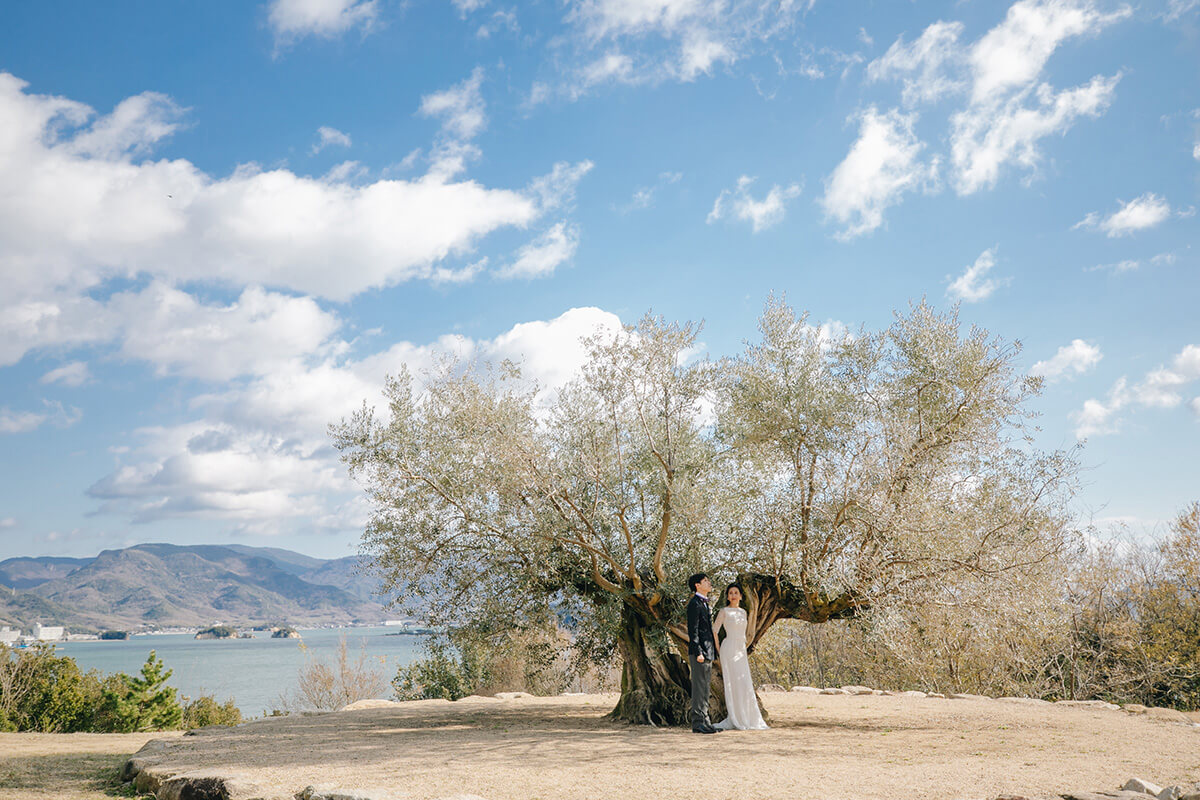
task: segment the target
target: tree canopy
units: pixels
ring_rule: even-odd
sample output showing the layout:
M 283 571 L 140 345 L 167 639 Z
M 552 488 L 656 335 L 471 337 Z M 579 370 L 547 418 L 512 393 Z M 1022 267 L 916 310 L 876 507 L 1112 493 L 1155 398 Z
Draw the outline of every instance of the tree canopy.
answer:
M 1018 345 L 960 325 L 956 314 L 917 304 L 882 331 L 849 331 L 811 325 L 782 301 L 771 299 L 760 320 L 760 338 L 735 357 L 713 360 L 697 354 L 700 326 L 646 316 L 638 324 L 586 338 L 587 362 L 569 384 L 549 390 L 523 378 L 518 365 L 445 362 L 418 380 L 404 372 L 387 380 L 385 415 L 368 406 L 332 429 L 334 441 L 372 504 L 363 546 L 406 600 L 441 624 L 457 625 L 494 610 L 520 615 L 553 601 L 577 606 L 591 630 L 611 637 L 623 660 L 622 697 L 615 716 L 655 724 L 683 724 L 687 705 L 686 628 L 682 625 L 687 575 L 700 570 L 741 582 L 746 590 L 752 644 L 779 618 L 824 622 L 935 597 L 952 603 L 959 584 L 1001 593 L 1023 582 L 1015 578 L 1048 569 L 1074 541 L 1066 506 L 1076 465 L 1070 452 L 1041 452 L 1031 444 L 1029 402 L 1041 385 L 1017 365 Z

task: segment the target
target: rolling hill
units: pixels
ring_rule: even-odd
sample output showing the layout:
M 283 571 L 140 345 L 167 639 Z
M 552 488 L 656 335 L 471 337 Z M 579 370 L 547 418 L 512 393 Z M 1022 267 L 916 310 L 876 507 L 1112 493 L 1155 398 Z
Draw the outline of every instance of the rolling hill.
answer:
M 65 625 L 73 631 L 199 626 L 218 621 L 239 626 L 275 622 L 297 625 L 338 624 L 380 621 L 385 615 L 380 598 L 372 596 L 376 583 L 358 571 L 354 557 L 325 561 L 278 548 L 255 548 L 247 546 L 143 544 L 120 550 L 105 550 L 93 559 L 13 558 L 0 563 L 0 623 L 28 629 L 34 622 Z

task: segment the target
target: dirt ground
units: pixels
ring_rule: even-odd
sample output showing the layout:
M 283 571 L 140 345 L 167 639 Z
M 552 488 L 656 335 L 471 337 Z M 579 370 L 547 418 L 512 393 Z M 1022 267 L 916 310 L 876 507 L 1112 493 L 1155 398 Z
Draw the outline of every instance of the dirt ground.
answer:
M 51 800 L 90 800 L 129 793 L 117 781 L 118 772 L 130 754 L 152 739 L 168 737 L 175 738 L 182 734 L 145 733 L 135 734 L 76 734 L 0 733 L 0 800 L 26 800 L 32 798 Z
M 1135 775 L 1163 785 L 1200 781 L 1200 728 L 1117 711 L 981 699 L 956 700 L 881 696 L 833 696 L 774 693 L 762 695 L 773 725 L 769 731 L 698 736 L 682 730 L 629 726 L 604 719 L 616 695 L 422 702 L 312 716 L 264 719 L 232 729 L 211 729 L 194 736 L 176 737 L 144 759 L 157 774 L 166 776 L 199 771 L 233 776 L 255 788 L 249 796 L 290 797 L 307 785 L 348 790 L 373 798 L 442 798 L 471 795 L 491 800 L 699 797 L 709 799 L 818 798 L 825 800 L 991 798 L 1005 793 L 1047 797 L 1069 789 L 1114 790 Z M 105 792 L 79 777 L 86 757 L 87 769 L 111 767 L 149 736 L 32 738 L 27 735 L 0 735 L 0 787 L 15 774 L 20 792 L 0 788 L 0 797 L 103 797 Z M 62 793 L 32 781 L 61 771 L 67 775 Z M 38 767 L 13 766 L 34 758 Z

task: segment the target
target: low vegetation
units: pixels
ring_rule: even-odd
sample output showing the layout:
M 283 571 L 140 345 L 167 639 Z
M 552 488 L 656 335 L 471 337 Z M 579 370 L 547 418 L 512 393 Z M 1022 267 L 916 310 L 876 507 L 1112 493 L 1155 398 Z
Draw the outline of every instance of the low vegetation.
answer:
M 0 646 L 0 730 L 60 733 L 79 732 L 121 733 L 199 727 L 212 724 L 233 725 L 242 721 L 242 716 L 231 700 L 222 705 L 209 695 L 193 700 L 178 697 L 175 689 L 166 684 L 172 674 L 152 650 L 138 675 L 119 673 L 103 675 L 94 670 L 82 673 L 73 658 L 57 655 L 53 646 L 41 645 L 21 650 Z
M 783 625 L 760 642 L 751 661 L 758 682 L 788 685 L 825 685 L 863 684 L 885 688 L 1065 699 L 1091 699 L 1193 710 L 1200 709 L 1200 503 L 1193 503 L 1175 518 L 1167 535 L 1159 539 L 1129 533 L 1078 552 L 1063 580 L 1047 587 L 1035 602 L 1011 609 L 982 609 L 965 596 L 954 603 L 924 605 L 898 617 L 867 617 L 841 626 Z
M 306 659 L 298 674 L 297 685 L 293 691 L 277 697 L 275 713 L 287 713 L 309 711 L 333 711 L 360 700 L 382 697 L 386 693 L 387 679 L 381 668 L 383 659 L 375 659 L 367 655 L 364 643 L 356 658 L 351 656 L 345 634 L 340 639 L 337 651 L 332 662 L 319 659 L 312 655 L 302 642 L 300 646 L 306 653 Z
M 456 700 L 474 694 L 488 695 L 503 691 L 524 691 L 539 695 L 555 695 L 567 690 L 584 691 L 613 690 L 620 684 L 612 668 L 583 657 L 569 633 L 555 619 L 543 619 L 541 623 L 518 630 L 493 629 L 483 624 L 465 626 L 427 640 L 425 656 L 398 669 L 392 683 L 397 700 L 440 699 Z

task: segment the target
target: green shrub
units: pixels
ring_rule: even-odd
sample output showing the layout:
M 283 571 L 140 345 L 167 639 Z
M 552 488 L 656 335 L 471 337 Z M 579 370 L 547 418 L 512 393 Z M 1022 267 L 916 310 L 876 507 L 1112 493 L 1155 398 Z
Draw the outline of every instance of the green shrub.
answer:
M 427 646 L 427 656 L 400 668 L 392 682 L 396 698 L 400 700 L 439 699 L 456 700 L 474 693 L 478 687 L 487 681 L 486 661 L 478 657 L 473 648 L 457 649 L 440 640 L 431 640 Z
M 186 729 L 193 729 L 216 725 L 231 726 L 239 724 L 244 720 L 232 697 L 223 704 L 219 704 L 212 695 L 203 695 L 194 699 L 185 698 L 185 702 L 182 710 L 182 727 Z
M 434 636 L 426 641 L 426 656 L 400 668 L 392 682 L 397 699 L 404 700 L 443 698 L 453 700 L 473 694 L 493 694 L 497 692 L 519 690 L 541 695 L 555 695 L 566 689 L 572 677 L 572 668 L 568 660 L 570 645 L 568 637 L 551 624 L 542 619 L 542 624 L 511 629 L 479 623 Z
M 165 685 L 173 671 L 164 669 L 163 663 L 157 656 L 155 651 L 151 651 L 138 676 L 120 675 L 123 686 L 108 689 L 104 693 L 104 710 L 111 716 L 115 730 L 122 732 L 174 729 L 180 727 L 183 712 L 176 696 L 176 689 Z
M 119 685 L 119 680 L 103 677 L 94 671 L 82 674 L 73 658 L 56 656 L 53 645 L 39 645 L 23 650 L 0 648 L 0 729 L 17 731 L 68 732 L 104 730 L 103 698 L 106 688 Z

